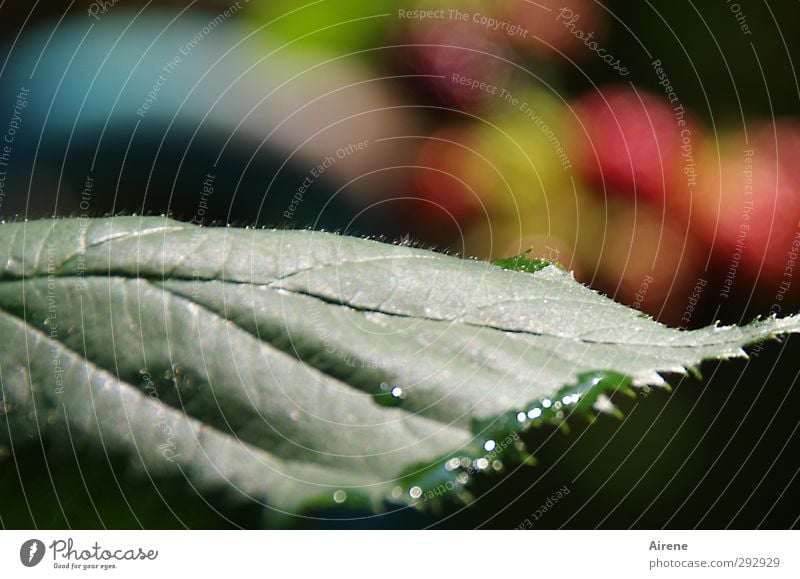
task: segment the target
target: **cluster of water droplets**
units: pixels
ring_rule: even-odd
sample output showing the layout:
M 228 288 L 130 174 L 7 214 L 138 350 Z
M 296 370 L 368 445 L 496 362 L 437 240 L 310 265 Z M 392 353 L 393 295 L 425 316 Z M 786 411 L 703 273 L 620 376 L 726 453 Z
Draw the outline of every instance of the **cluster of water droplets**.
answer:
M 450 456 L 424 469 L 417 469 L 401 477 L 402 482 L 392 489 L 388 497 L 391 502 L 409 504 L 422 508 L 432 499 L 465 503 L 473 499 L 467 488 L 474 476 L 489 473 L 503 473 L 507 461 L 531 464 L 535 462 L 519 434 L 532 427 L 546 424 L 564 426 L 568 414 L 589 415 L 603 410 L 603 403 L 608 404 L 607 393 L 619 391 L 630 392 L 631 379 L 615 372 L 598 371 L 581 374 L 575 384 L 562 388 L 553 396 L 540 398 L 520 409 L 507 412 L 493 419 L 474 420 L 470 428 L 475 436 L 473 444 L 457 456 Z M 385 406 L 397 406 L 407 398 L 407 391 L 397 384 L 381 382 L 374 396 L 376 403 Z M 348 502 L 348 493 L 343 489 L 338 489 L 330 495 L 335 504 Z
M 588 415 L 599 410 L 598 401 L 608 400 L 606 394 L 611 391 L 630 391 L 631 380 L 626 376 L 613 372 L 598 371 L 581 374 L 575 384 L 561 389 L 554 396 L 541 398 L 519 410 L 511 411 L 491 420 L 473 420 L 472 432 L 476 437 L 476 443 L 462 455 L 445 459 L 432 467 L 410 477 L 410 481 L 405 488 L 399 486 L 394 488 L 390 496 L 395 501 L 404 499 L 407 503 L 423 506 L 429 499 L 450 497 L 470 500 L 465 488 L 474 476 L 488 472 L 503 472 L 505 460 L 532 464 L 533 460 L 519 434 L 531 427 L 547 424 L 564 426 L 568 413 Z

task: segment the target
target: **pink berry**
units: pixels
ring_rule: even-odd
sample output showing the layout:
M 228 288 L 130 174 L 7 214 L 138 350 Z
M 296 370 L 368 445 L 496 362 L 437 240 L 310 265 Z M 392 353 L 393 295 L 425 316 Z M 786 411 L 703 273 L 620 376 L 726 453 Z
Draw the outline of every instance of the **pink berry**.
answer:
M 612 195 L 637 198 L 657 204 L 665 203 L 674 190 L 686 190 L 680 184 L 684 178 L 682 153 L 698 139 L 698 128 L 685 114 L 681 116 L 666 100 L 652 94 L 627 87 L 612 87 L 585 96 L 574 103 L 577 118 L 578 168 L 585 180 L 597 190 Z
M 511 67 L 503 60 L 509 56 L 503 44 L 495 39 L 488 29 L 471 22 L 437 21 L 417 23 L 406 32 L 405 45 L 401 50 L 402 67 L 408 73 L 419 75 L 415 80 L 418 84 L 427 88 L 442 105 L 461 110 L 474 110 L 496 101 L 497 97 L 492 94 L 492 87 L 503 88 Z

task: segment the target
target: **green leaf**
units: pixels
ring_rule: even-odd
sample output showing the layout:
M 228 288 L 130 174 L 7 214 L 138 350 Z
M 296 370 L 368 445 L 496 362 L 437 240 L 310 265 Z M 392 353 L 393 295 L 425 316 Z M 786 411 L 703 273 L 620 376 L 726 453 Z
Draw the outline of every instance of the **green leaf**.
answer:
M 498 468 L 504 457 L 526 459 L 517 432 L 543 422 L 561 422 L 571 413 L 613 409 L 606 395 L 611 391 L 665 384 L 662 373 L 682 373 L 703 361 L 744 355 L 742 346 L 800 328 L 798 318 L 763 319 L 744 327 L 710 327 L 692 332 L 670 329 L 577 283 L 571 274 L 556 267 L 520 272 L 413 248 L 319 232 L 205 228 L 161 218 L 122 217 L 10 223 L 0 226 L 0 379 L 2 385 L 0 447 L 15 448 L 41 439 L 48 453 L 123 453 L 134 467 L 152 477 L 185 477 L 199 492 L 226 491 L 267 506 L 267 514 L 297 513 L 309 505 L 367 505 L 376 510 L 386 501 L 424 503 L 437 488 L 466 498 L 464 484 L 476 472 Z
M 557 263 L 538 258 L 531 258 L 527 256 L 533 251 L 529 249 L 519 255 L 509 258 L 498 258 L 490 261 L 491 263 L 504 269 L 532 273 L 539 271 L 551 265 L 561 267 L 561 265 Z

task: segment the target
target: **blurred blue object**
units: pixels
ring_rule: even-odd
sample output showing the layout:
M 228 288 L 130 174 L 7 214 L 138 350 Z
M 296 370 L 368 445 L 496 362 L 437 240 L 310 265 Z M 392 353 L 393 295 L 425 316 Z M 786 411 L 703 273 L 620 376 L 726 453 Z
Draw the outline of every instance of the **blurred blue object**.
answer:
M 410 154 L 400 139 L 391 139 L 413 127 L 413 117 L 390 94 L 391 90 L 346 59 L 336 59 L 270 46 L 268 30 L 252 30 L 235 23 L 235 14 L 211 14 L 154 10 L 138 13 L 117 7 L 100 19 L 75 17 L 27 31 L 9 51 L 8 63 L 1 76 L 0 111 L 13 111 L 20 89 L 26 89 L 26 102 L 9 160 L 0 217 L 16 213 L 32 216 L 120 212 L 171 213 L 178 219 L 270 225 L 307 226 L 381 232 L 380 211 L 367 211 L 372 203 L 401 192 L 404 179 L 390 168 L 406 162 Z

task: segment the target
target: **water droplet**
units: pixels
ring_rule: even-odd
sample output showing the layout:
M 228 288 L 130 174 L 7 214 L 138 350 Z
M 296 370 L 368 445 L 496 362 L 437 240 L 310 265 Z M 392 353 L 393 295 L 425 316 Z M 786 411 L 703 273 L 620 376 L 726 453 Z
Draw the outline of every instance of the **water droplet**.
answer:
M 487 440 L 484 444 L 483 447 L 486 452 L 491 452 L 496 448 L 496 444 L 495 441 L 490 439 L 491 440 Z
M 607 395 L 601 393 L 597 398 L 593 406 L 596 411 L 604 413 L 613 414 L 616 408 Z
M 421 497 L 422 493 L 422 489 L 418 486 L 413 486 L 409 491 L 409 496 L 413 499 L 417 499 Z
M 452 458 L 446 462 L 445 466 L 446 470 L 451 471 L 456 469 L 459 468 L 460 464 L 460 459 L 458 458 Z
M 475 461 L 475 467 L 479 470 L 484 470 L 489 467 L 489 463 L 488 459 L 481 457 Z
M 380 391 L 374 395 L 374 401 L 383 406 L 396 406 L 401 403 L 402 400 L 406 398 L 406 394 L 400 386 L 395 385 L 391 385 L 385 382 L 379 384 Z
M 339 489 L 333 493 L 333 499 L 335 502 L 340 504 L 345 502 L 347 498 L 347 493 L 343 490 Z

